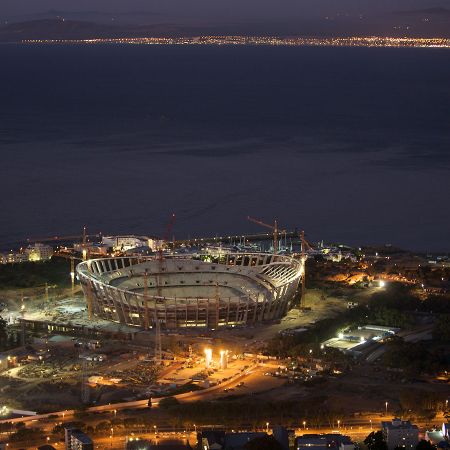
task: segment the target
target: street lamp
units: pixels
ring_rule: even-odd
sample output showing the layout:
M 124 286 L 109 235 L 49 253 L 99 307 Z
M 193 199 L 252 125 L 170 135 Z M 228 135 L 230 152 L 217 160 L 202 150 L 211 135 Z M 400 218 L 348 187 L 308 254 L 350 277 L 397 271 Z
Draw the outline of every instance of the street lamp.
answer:
M 338 428 L 340 428 L 340 420 L 337 421 Z
M 266 422 L 266 431 L 268 434 L 269 428 L 269 422 Z
M 370 419 L 370 429 L 372 430 L 373 429 L 372 426 L 372 419 Z
M 387 417 L 388 407 L 388 403 L 386 400 L 385 405 L 385 414 Z
M 303 421 L 303 426 L 305 430 L 306 428 L 306 421 Z

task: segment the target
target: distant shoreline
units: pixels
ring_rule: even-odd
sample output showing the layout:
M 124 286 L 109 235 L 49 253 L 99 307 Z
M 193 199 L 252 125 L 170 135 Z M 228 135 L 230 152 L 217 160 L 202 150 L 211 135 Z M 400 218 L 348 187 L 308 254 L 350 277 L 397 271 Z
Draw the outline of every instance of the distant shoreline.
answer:
M 358 47 L 381 48 L 450 48 L 450 38 L 413 38 L 405 37 L 401 38 L 393 37 L 326 37 L 322 38 L 296 37 L 244 36 L 200 36 L 196 37 L 154 37 L 132 38 L 103 38 L 81 39 L 30 39 L 9 43 L 23 44 L 78 45 L 115 44 L 140 45 L 188 45 L 265 46 L 314 47 Z

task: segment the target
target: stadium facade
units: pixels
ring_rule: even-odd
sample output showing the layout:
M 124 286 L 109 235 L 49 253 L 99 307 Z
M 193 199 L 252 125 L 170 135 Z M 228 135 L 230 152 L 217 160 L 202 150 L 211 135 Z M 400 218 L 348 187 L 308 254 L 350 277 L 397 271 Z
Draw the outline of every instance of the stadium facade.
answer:
M 162 328 L 171 329 L 182 327 L 213 327 L 244 325 L 281 318 L 291 308 L 303 270 L 303 263 L 289 256 L 257 253 L 230 253 L 217 258 L 210 255 L 182 256 L 170 256 L 161 260 L 157 258 L 121 257 L 88 260 L 77 265 L 77 276 L 81 283 L 91 313 L 97 317 L 146 329 L 152 327 L 158 320 Z

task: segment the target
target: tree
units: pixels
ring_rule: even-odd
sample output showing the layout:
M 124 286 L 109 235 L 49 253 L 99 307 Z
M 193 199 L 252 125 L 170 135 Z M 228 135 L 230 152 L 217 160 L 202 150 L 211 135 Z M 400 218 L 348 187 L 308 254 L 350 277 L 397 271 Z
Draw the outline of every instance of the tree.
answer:
M 423 440 L 420 440 L 416 447 L 416 450 L 435 450 L 436 448 L 436 447 L 432 445 L 429 441 L 425 440 L 421 439 Z
M 7 328 L 7 323 L 0 315 L 0 350 L 4 350 L 6 347 L 8 337 Z
M 450 328 L 449 324 L 450 320 L 450 314 L 443 314 L 438 317 L 434 326 L 433 332 L 433 336 L 436 340 L 445 341 L 450 341 Z
M 161 399 L 159 402 L 159 407 L 162 409 L 171 409 L 171 408 L 179 405 L 179 401 L 174 397 L 168 397 Z
M 368 435 L 364 441 L 364 444 L 366 444 L 369 450 L 387 450 L 388 448 L 386 443 L 384 440 L 383 435 L 381 431 L 375 431 L 377 432 L 372 432 Z
M 283 448 L 279 442 L 271 435 L 266 435 L 266 436 L 254 438 L 246 443 L 243 448 L 246 450 L 283 450 Z

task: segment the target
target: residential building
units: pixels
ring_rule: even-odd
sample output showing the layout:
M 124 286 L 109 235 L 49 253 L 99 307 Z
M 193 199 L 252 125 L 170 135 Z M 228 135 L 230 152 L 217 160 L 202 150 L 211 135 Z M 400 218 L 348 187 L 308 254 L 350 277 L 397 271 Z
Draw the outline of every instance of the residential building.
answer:
M 246 443 L 256 438 L 261 438 L 267 436 L 267 434 L 263 432 L 241 432 L 237 433 L 226 433 L 225 437 L 224 446 L 224 450 L 242 450 Z
M 322 434 L 304 434 L 296 438 L 295 443 L 295 450 L 327 450 L 328 444 L 326 436 Z
M 34 245 L 30 245 L 25 249 L 25 253 L 29 261 L 43 261 L 51 259 L 53 252 L 53 247 L 39 243 L 35 243 Z
M 417 426 L 410 423 L 410 421 L 403 421 L 399 418 L 395 418 L 391 421 L 385 421 L 381 422 L 383 436 L 389 450 L 393 450 L 397 447 L 403 447 L 406 449 L 411 449 L 415 448 L 419 441 L 419 431 Z
M 65 450 L 93 450 L 94 448 L 93 442 L 90 437 L 78 429 L 72 428 L 65 428 Z
M 225 431 L 221 430 L 203 430 L 197 434 L 197 450 L 220 450 L 223 448 L 225 439 Z

